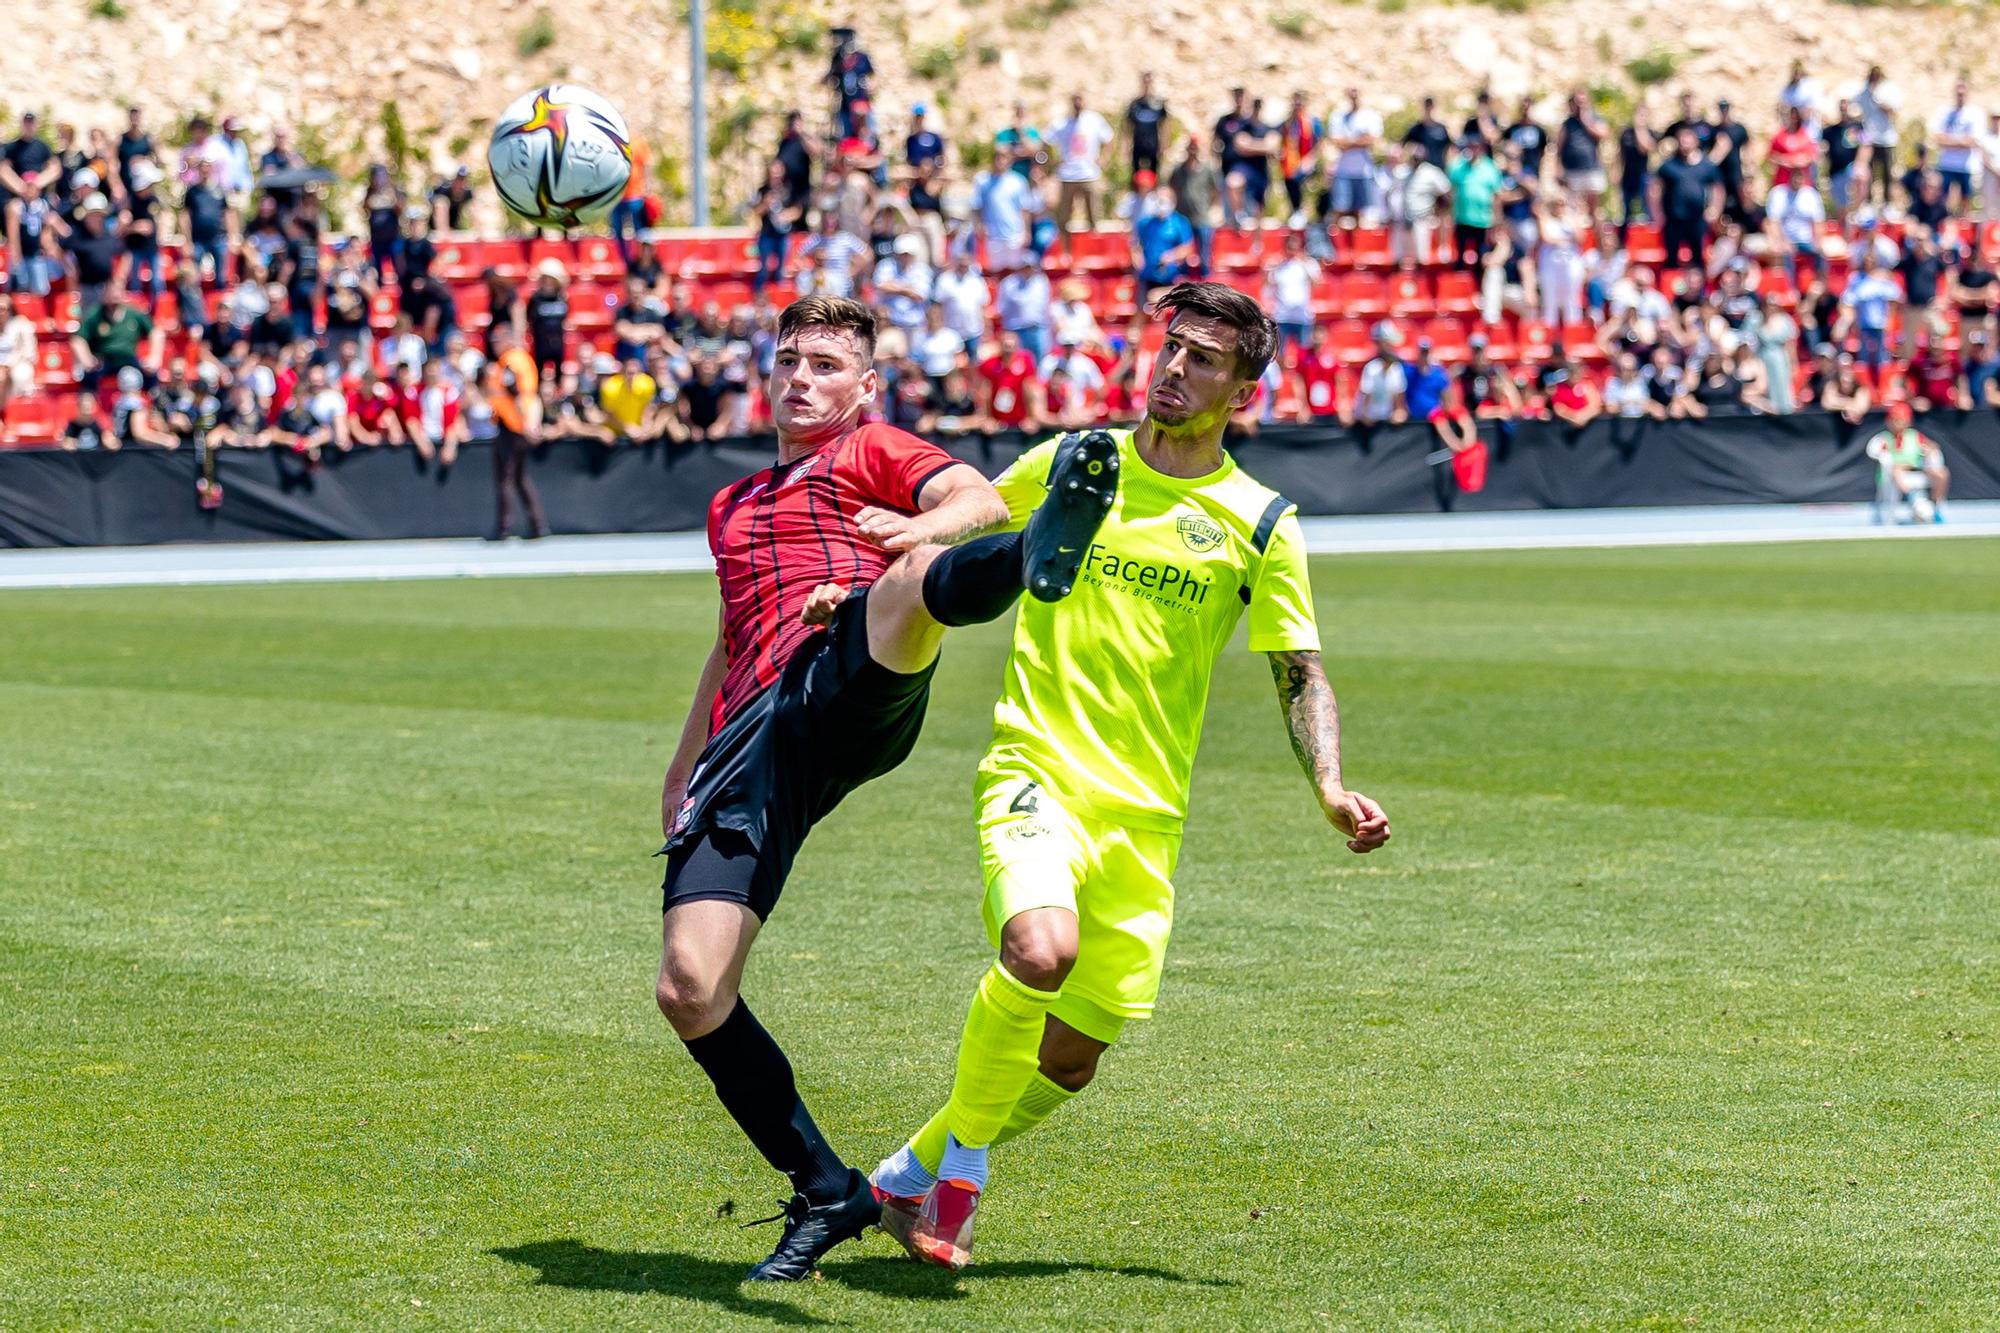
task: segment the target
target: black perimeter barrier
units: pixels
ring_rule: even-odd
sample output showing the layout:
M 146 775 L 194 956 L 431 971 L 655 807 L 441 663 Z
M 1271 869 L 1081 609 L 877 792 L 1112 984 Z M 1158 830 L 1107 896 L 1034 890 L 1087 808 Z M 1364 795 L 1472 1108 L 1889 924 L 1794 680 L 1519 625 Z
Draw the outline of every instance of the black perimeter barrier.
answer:
M 1368 428 L 1277 426 L 1231 444 L 1236 459 L 1257 479 L 1290 497 L 1308 516 L 1749 503 L 1867 502 L 1874 496 L 1876 468 L 1863 451 L 1881 418 L 1854 425 L 1821 412 L 1788 416 L 1713 418 L 1699 422 L 1604 420 L 1578 431 L 1548 421 L 1481 425 L 1491 458 L 1486 486 L 1477 493 L 1458 492 L 1449 467 L 1430 461 L 1441 446 L 1430 427 L 1409 425 Z M 491 532 L 494 513 L 491 450 L 474 444 L 449 471 L 424 466 L 408 448 L 379 448 L 332 456 L 316 471 L 285 451 L 221 451 L 216 475 L 226 489 L 221 508 L 203 512 L 195 503 L 196 459 L 190 449 L 82 453 L 53 450 L 0 451 L 0 546 L 35 547 L 241 541 L 478 537 Z M 699 531 L 717 489 L 771 463 L 774 445 L 767 437 L 702 445 L 609 446 L 557 440 L 538 448 L 529 467 L 557 533 Z M 1917 424 L 1943 445 L 1954 499 L 2000 499 L 2000 411 L 1928 413 Z M 950 452 L 996 475 L 1030 442 L 1019 435 L 937 437 Z

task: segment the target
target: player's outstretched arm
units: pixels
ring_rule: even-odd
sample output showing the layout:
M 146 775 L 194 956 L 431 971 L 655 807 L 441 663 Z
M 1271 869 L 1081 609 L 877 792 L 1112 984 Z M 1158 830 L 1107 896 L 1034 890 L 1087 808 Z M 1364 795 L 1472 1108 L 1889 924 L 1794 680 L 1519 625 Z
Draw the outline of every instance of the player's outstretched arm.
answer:
M 721 617 L 718 612 L 717 638 L 698 677 L 686 720 L 674 754 L 665 772 L 662 796 L 662 834 L 670 837 L 697 759 L 708 741 L 713 701 L 721 687 L 727 666 L 727 656 L 724 644 Z
M 857 527 L 862 537 L 880 548 L 900 554 L 928 544 L 951 545 L 1008 522 L 1008 507 L 990 481 L 974 466 L 960 464 L 941 471 L 925 483 L 917 499 L 920 512 L 912 516 L 877 507 L 866 507 L 857 514 Z
M 1347 847 L 1357 853 L 1366 853 L 1386 843 L 1391 835 L 1387 816 L 1373 799 L 1344 787 L 1341 774 L 1339 717 L 1333 689 L 1325 674 L 1319 651 L 1277 651 L 1268 655 L 1294 753 L 1313 785 L 1327 820 L 1348 837 Z

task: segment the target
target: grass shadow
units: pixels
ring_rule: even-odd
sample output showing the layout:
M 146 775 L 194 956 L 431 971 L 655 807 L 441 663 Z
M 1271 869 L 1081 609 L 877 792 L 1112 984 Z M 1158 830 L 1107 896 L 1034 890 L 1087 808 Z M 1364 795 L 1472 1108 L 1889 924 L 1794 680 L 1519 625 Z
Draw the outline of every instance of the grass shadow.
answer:
M 825 1280 L 881 1295 L 907 1299 L 958 1300 L 970 1294 L 966 1283 L 1058 1277 L 1077 1273 L 1216 1288 L 1235 1287 L 1236 1283 L 1224 1279 L 1192 1278 L 1171 1270 L 1142 1266 L 1112 1266 L 1083 1261 L 1019 1260 L 976 1263 L 959 1274 L 913 1262 L 905 1257 L 874 1256 L 841 1261 L 835 1258 L 820 1269 Z
M 669 1251 L 625 1251 L 600 1249 L 569 1237 L 487 1250 L 495 1257 L 538 1270 L 535 1284 L 580 1290 L 672 1295 L 708 1303 L 725 1312 L 792 1326 L 828 1326 L 831 1322 L 781 1301 L 761 1298 L 754 1287 L 742 1283 L 748 1262 L 715 1260 Z

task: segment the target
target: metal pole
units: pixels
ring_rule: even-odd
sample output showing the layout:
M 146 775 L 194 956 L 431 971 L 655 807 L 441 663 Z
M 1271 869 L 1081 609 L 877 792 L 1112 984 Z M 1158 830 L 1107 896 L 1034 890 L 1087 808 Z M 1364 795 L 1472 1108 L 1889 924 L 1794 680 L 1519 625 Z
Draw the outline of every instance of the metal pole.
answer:
M 690 0 L 689 11 L 691 55 L 691 106 L 690 127 L 691 149 L 691 185 L 693 200 L 693 224 L 704 228 L 709 223 L 709 205 L 707 183 L 707 141 L 705 107 L 706 64 L 704 0 Z

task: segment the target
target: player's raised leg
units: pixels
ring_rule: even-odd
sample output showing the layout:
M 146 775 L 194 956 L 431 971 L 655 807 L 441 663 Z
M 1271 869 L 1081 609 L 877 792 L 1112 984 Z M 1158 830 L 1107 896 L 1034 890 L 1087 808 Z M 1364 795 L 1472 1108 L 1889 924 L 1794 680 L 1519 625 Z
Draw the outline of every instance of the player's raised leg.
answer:
M 901 557 L 868 589 L 866 619 L 870 658 L 889 671 L 912 675 L 936 659 L 945 628 L 993 621 L 1008 612 L 1024 590 L 1046 603 L 1069 596 L 1095 533 L 1115 502 L 1119 466 L 1117 442 L 1104 431 L 1066 435 L 1051 457 L 1047 492 L 1019 530 L 998 532 L 949 545 L 966 534 L 1007 520 L 990 510 L 991 486 L 970 466 L 949 469 L 924 484 L 915 515 L 874 507 L 860 511 L 856 526 L 864 538 Z M 851 593 L 845 584 L 829 584 L 816 589 L 804 613 L 809 623 L 825 623 Z

